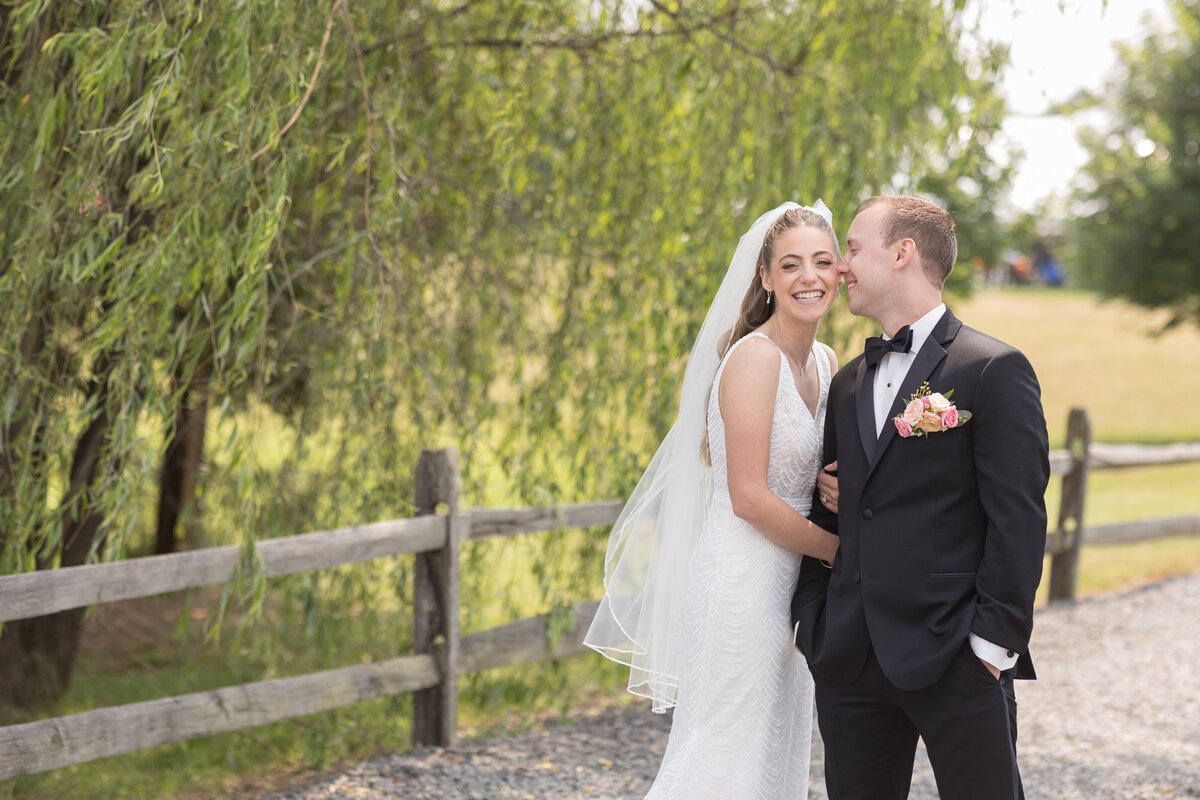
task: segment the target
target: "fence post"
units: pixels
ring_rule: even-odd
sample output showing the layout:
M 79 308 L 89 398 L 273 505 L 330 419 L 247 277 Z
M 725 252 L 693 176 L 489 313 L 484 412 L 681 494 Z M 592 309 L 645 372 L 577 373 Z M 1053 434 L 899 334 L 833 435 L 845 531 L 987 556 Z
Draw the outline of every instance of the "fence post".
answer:
M 1088 456 L 1091 440 L 1090 422 L 1084 409 L 1072 408 L 1068 416 L 1066 446 L 1072 458 L 1072 468 L 1062 477 L 1062 490 L 1057 530 L 1059 546 L 1051 557 L 1049 601 L 1074 600 L 1076 596 L 1079 553 L 1083 537 L 1083 514 L 1088 472 Z
M 413 598 L 414 614 L 414 653 L 433 653 L 437 659 L 441 680 L 437 687 L 413 693 L 413 740 L 415 745 L 449 746 L 455 743 L 457 715 L 457 681 L 460 640 L 458 620 L 459 613 L 459 546 L 467 537 L 469 521 L 461 512 L 458 505 L 460 482 L 456 453 L 452 448 L 422 450 L 415 474 L 415 498 L 418 515 L 434 514 L 439 504 L 445 503 L 447 516 L 447 536 L 443 548 L 436 552 L 417 554 L 415 561 Z

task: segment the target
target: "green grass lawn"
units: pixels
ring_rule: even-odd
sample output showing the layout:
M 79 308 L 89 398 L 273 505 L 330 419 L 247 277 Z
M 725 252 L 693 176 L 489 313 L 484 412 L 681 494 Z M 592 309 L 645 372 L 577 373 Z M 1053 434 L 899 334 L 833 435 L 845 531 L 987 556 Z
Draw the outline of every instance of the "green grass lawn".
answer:
M 1040 380 L 1052 446 L 1062 446 L 1069 409 L 1080 406 L 1090 413 L 1093 441 L 1157 443 L 1200 440 L 1200 329 L 1185 326 L 1157 336 L 1165 317 L 1121 302 L 1100 302 L 1092 294 L 1058 289 L 980 290 L 968 300 L 948 303 L 963 322 L 1020 348 L 1030 359 Z
M 1200 358 L 1200 330 L 1183 329 L 1155 337 L 1161 317 L 1119 303 L 1103 304 L 1080 292 L 1038 289 L 987 291 L 949 305 L 965 322 L 1024 350 L 1040 375 L 1052 447 L 1062 446 L 1068 409 L 1079 406 L 1090 412 L 1094 441 L 1155 443 L 1200 440 Z M 404 748 L 408 742 L 409 698 L 404 696 L 232 734 L 215 736 L 0 783 L 0 798 L 171 798 L 247 797 L 298 781 L 316 766 L 335 766 L 378 751 Z M 183 635 L 170 609 L 153 606 L 160 624 L 143 626 L 144 644 L 115 617 L 98 614 L 92 638 L 86 639 L 69 698 L 56 713 L 64 714 L 273 677 L 256 673 L 253 659 L 231 664 L 229 637 L 213 645 L 193 631 Z M 472 543 L 464 554 L 464 590 L 486 600 L 462 611 L 464 630 L 473 630 L 547 610 L 552 605 L 599 596 L 604 530 L 550 533 Z M 623 691 L 625 671 L 595 656 L 553 664 L 518 667 L 465 677 L 461 685 L 460 729 L 464 736 L 499 734 L 524 729 L 543 716 L 562 714 L 574 705 L 630 701 Z M 1088 488 L 1084 523 L 1093 525 L 1151 518 L 1200 514 L 1200 463 L 1196 464 L 1092 472 Z M 1109 592 L 1200 569 L 1200 539 L 1172 539 L 1126 545 L 1085 547 L 1080 560 L 1080 596 Z M 291 675 L 348 665 L 325 662 L 319 652 L 293 653 Z M 595 538 L 588 560 L 594 560 L 594 585 L 579 586 L 580 554 L 585 536 Z M 1056 520 L 1061 480 L 1054 478 L 1046 495 L 1052 529 Z M 362 657 L 386 657 L 387 642 L 378 642 L 379 652 Z M 114 652 L 123 643 L 128 651 L 123 657 Z

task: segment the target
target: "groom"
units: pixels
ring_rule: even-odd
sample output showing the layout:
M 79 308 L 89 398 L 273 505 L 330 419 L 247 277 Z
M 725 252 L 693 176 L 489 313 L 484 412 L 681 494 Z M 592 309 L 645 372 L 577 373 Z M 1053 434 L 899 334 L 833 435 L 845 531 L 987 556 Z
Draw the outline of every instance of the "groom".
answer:
M 805 557 L 792 604 L 797 643 L 815 677 L 817 718 L 824 743 L 827 791 L 831 800 L 903 800 L 907 798 L 918 737 L 924 740 L 942 800 L 1009 800 L 1024 798 L 1015 756 L 1016 718 L 1013 678 L 1035 678 L 1027 648 L 1033 623 L 1032 608 L 1041 573 L 1046 533 L 1045 491 L 1049 475 L 1047 436 L 1037 377 L 1022 353 L 963 324 L 942 304 L 942 286 L 956 259 L 957 241 L 951 216 L 929 201 L 911 196 L 880 196 L 864 201 L 850 228 L 840 267 L 851 312 L 878 321 L 886 337 L 869 339 L 867 351 L 837 372 L 830 389 L 824 444 L 826 460 L 837 459 L 838 515 L 829 512 L 814 496 L 812 521 L 842 537 L 832 568 Z

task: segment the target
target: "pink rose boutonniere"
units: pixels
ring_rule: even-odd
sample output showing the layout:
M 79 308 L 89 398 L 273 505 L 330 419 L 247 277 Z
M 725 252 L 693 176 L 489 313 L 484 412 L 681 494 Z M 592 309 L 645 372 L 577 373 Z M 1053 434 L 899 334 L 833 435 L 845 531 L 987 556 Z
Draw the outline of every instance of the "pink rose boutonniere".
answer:
M 969 421 L 972 415 L 969 411 L 959 409 L 950 400 L 954 390 L 949 391 L 944 394 L 932 392 L 926 381 L 911 397 L 902 413 L 892 419 L 901 437 L 922 436 L 959 427 Z

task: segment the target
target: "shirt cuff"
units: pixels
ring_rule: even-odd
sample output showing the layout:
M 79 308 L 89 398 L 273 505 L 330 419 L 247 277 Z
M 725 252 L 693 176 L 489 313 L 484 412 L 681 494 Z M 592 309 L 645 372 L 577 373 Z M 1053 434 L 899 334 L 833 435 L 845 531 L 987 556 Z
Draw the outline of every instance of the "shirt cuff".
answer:
M 980 637 L 973 633 L 969 633 L 969 639 L 970 645 L 976 656 L 988 662 L 1002 671 L 1010 669 L 1015 665 L 1018 658 L 1018 653 L 993 643 Z

